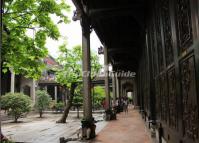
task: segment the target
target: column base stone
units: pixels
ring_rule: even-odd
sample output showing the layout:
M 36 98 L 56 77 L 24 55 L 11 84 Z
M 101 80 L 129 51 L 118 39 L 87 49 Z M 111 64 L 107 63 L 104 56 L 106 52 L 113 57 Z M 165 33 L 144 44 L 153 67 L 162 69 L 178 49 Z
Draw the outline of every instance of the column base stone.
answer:
M 108 121 L 112 120 L 116 120 L 117 116 L 116 118 L 116 111 L 113 109 L 107 109 L 105 112 L 105 120 Z
M 81 123 L 82 125 L 82 139 L 84 140 L 85 139 L 90 140 L 88 139 L 92 139 L 96 137 L 96 135 L 95 131 L 96 127 L 94 118 L 90 119 L 92 120 L 82 119 Z

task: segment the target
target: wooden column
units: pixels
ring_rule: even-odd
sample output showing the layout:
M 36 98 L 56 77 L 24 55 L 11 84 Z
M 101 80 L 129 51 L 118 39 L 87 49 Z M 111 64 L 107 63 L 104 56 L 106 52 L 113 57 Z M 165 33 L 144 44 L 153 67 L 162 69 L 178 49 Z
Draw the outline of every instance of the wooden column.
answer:
M 12 68 L 10 68 L 11 76 L 11 81 L 10 92 L 13 93 L 14 93 L 15 87 L 15 74 Z
M 92 118 L 92 106 L 91 89 L 91 79 L 90 74 L 91 70 L 90 61 L 90 27 L 88 19 L 86 17 L 82 17 L 81 23 L 82 29 L 82 46 L 83 70 L 83 87 L 84 101 L 83 99 L 84 118 L 87 120 L 91 120 Z
M 35 87 L 36 89 L 36 84 L 34 78 L 32 81 L 32 100 L 34 105 L 35 103 L 35 97 L 36 95 L 35 94 L 35 89 L 36 91 Z
M 112 76 L 112 89 L 113 93 L 112 91 L 113 95 L 113 104 L 115 104 L 116 98 L 116 84 L 115 73 L 113 71 Z
M 115 95 L 117 99 L 119 96 L 119 82 L 117 76 L 116 75 L 118 74 L 115 74 L 115 85 L 116 83 L 115 90 Z
M 124 93 L 123 88 L 123 83 L 121 77 L 120 80 L 120 97 L 121 97 L 125 96 L 122 94 Z
M 55 86 L 54 89 L 54 95 L 55 101 L 57 104 L 57 86 Z
M 118 97 L 121 104 L 121 78 L 118 77 Z
M 109 73 L 108 58 L 108 51 L 106 46 L 104 46 L 104 66 L 105 80 L 105 86 L 106 100 L 106 107 L 104 108 L 109 109 L 110 107 L 110 98 L 109 83 Z
M 119 81 L 117 76 L 115 76 L 116 84 L 116 98 L 119 98 Z M 116 73 L 116 75 L 117 75 L 117 74 Z
M 138 100 L 137 87 L 137 83 L 135 77 L 133 80 L 133 92 L 134 96 L 132 97 L 134 97 L 133 102 L 134 102 L 134 106 L 138 106 Z
M 150 117 L 150 121 L 151 119 L 153 124 L 154 123 L 155 125 L 156 119 L 156 113 L 155 109 L 156 111 L 155 107 L 156 103 L 155 102 L 155 81 L 153 77 L 152 62 L 152 58 L 151 60 L 152 54 L 152 50 L 151 52 L 149 45 L 150 47 L 149 43 L 150 45 L 149 40 L 149 36 L 150 35 L 146 34 L 146 42 L 147 58 L 146 56 L 148 63 L 148 68 L 147 66 L 149 81 L 150 79 L 149 86 L 149 107 Z

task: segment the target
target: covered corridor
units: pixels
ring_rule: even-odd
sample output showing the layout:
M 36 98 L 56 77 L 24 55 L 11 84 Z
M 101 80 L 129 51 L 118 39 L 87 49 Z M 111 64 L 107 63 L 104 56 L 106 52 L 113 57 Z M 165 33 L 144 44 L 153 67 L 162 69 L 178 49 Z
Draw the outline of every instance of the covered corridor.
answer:
M 149 130 L 145 127 L 144 122 L 141 117 L 141 116 L 137 110 L 131 108 L 133 107 L 129 108 L 129 112 L 128 114 L 122 113 L 119 114 L 116 121 L 115 119 L 114 121 L 108 123 L 105 127 L 105 128 L 100 131 L 97 135 L 97 137 L 90 143 L 152 143 Z
M 100 49 L 100 53 L 104 53 L 104 69 L 105 75 L 109 75 L 109 64 L 112 64 L 112 76 L 105 76 L 106 100 L 107 105 L 105 110 L 110 111 L 112 107 L 110 100 L 110 96 L 109 79 L 112 78 L 113 96 L 113 104 L 117 97 L 121 101 L 128 91 L 134 92 L 134 104 L 139 109 L 141 114 L 145 119 L 145 121 L 151 123 L 150 130 L 157 135 L 155 137 L 160 143 L 164 142 L 171 143 L 199 143 L 199 0 L 107 0 L 72 0 L 76 7 L 74 14 L 73 20 L 80 20 L 82 28 L 83 69 L 83 71 L 88 73 L 92 70 L 90 66 L 90 32 L 94 29 L 103 45 Z M 84 97 L 84 119 L 88 122 L 92 122 L 91 83 L 90 75 L 83 77 Z M 122 72 L 130 72 L 135 73 L 133 77 L 116 76 Z M 130 123 L 126 129 L 133 127 L 134 123 Z M 107 131 L 107 136 L 112 134 Z M 115 128 L 110 125 L 110 129 Z M 115 134 L 113 138 L 118 138 Z M 130 142 L 134 142 L 132 138 Z M 129 130 L 129 136 L 131 131 Z

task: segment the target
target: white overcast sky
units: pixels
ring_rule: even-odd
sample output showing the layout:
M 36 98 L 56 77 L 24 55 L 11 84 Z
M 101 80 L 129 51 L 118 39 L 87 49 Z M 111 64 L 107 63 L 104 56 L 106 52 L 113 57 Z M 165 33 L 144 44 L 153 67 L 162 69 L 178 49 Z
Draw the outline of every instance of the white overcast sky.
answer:
M 58 41 L 53 40 L 49 38 L 47 39 L 46 44 L 47 49 L 48 47 L 49 53 L 49 54 L 55 58 L 58 57 L 58 47 L 63 43 L 64 39 L 67 39 L 68 47 L 71 48 L 74 46 L 79 45 L 81 45 L 81 41 L 82 39 L 80 22 L 78 21 L 73 21 L 72 18 L 74 9 L 75 11 L 75 6 L 73 5 L 72 0 L 66 0 L 67 4 L 68 4 L 71 6 L 71 10 L 67 15 L 71 21 L 69 24 L 59 24 L 58 27 L 60 31 L 61 35 L 61 39 L 60 37 Z M 91 40 L 91 50 L 96 52 L 97 54 L 98 47 L 102 46 L 101 45 L 101 43 L 98 38 L 94 31 L 93 31 L 90 36 Z M 103 64 L 103 55 L 100 55 L 100 63 Z M 57 16 L 52 16 L 53 20 L 56 22 L 59 20 L 55 17 Z

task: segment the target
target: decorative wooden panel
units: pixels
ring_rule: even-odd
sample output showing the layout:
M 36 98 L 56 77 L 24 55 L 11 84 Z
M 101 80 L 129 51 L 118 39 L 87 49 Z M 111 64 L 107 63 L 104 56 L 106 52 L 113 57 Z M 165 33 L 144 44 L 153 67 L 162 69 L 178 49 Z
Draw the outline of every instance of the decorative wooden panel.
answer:
M 161 74 L 160 81 L 160 97 L 161 111 L 161 119 L 166 122 L 167 122 L 168 112 L 168 108 L 167 110 L 168 106 L 168 97 L 166 93 L 167 93 L 167 83 L 166 76 L 164 73 L 162 76 Z
M 161 32 L 160 19 L 160 15 L 159 15 L 160 13 L 159 12 L 161 11 L 157 10 L 156 15 L 156 37 L 157 45 L 158 59 L 159 72 L 163 71 L 164 67 L 163 53 L 162 40 Z
M 181 88 L 182 94 L 183 112 L 183 131 L 184 135 L 194 140 L 199 138 L 199 127 L 198 109 L 197 98 L 196 89 L 195 70 L 194 58 L 193 56 L 189 58 L 188 58 L 185 60 L 180 64 L 181 70 Z
M 172 62 L 173 64 L 174 58 L 173 52 L 172 39 L 171 28 L 171 24 L 170 13 L 169 0 L 162 0 L 161 3 L 161 13 L 163 26 L 164 38 L 165 51 L 166 63 L 167 66 L 171 64 Z
M 149 83 L 148 76 L 148 71 L 147 66 L 148 68 L 147 61 L 147 53 L 146 48 L 143 52 L 145 53 L 143 53 L 144 57 L 142 64 L 143 62 L 143 66 L 144 64 L 142 71 L 143 69 L 143 84 L 144 98 L 144 104 L 146 112 L 148 109 L 148 101 L 149 101 L 148 97 L 149 99 L 148 94 L 148 83 L 149 85 L 148 81 Z
M 177 103 L 176 88 L 176 80 L 175 71 L 173 67 L 170 71 L 169 69 L 167 76 L 168 76 L 168 95 L 169 101 L 168 106 L 169 104 L 168 108 L 169 112 L 169 126 L 172 128 L 177 129 L 178 125 L 177 120 Z
M 153 76 L 154 78 L 157 74 L 157 65 L 156 54 L 155 39 L 154 22 L 153 24 L 152 22 L 150 28 L 150 32 L 151 46 L 152 59 L 153 69 Z
M 188 49 L 191 45 L 193 42 L 192 27 L 191 18 L 190 1 L 192 0 L 177 0 L 176 11 L 177 9 L 177 18 L 176 16 L 177 24 L 178 41 L 179 51 L 180 53 L 184 52 L 184 50 Z
M 144 60 L 148 55 L 143 56 L 140 63 L 143 67 L 139 69 L 142 73 L 142 79 L 141 88 L 144 98 L 145 109 L 147 109 L 155 102 L 155 109 L 150 109 L 155 113 L 157 120 L 162 123 L 164 132 L 164 138 L 169 142 L 174 143 L 183 141 L 185 143 L 195 143 L 199 141 L 199 95 L 197 95 L 196 86 L 196 78 L 195 69 L 199 68 L 197 64 L 194 60 L 198 59 L 193 56 L 198 56 L 196 48 L 189 49 L 192 45 L 194 41 L 193 34 L 194 29 L 198 30 L 194 26 L 194 12 L 198 6 L 192 4 L 196 4 L 195 0 L 156 0 L 150 3 L 154 6 L 152 10 L 154 14 L 148 14 L 150 15 L 148 23 L 146 24 L 150 42 L 150 48 L 151 52 L 150 59 L 151 63 Z M 153 70 L 153 78 L 148 79 L 148 75 L 146 68 L 149 64 L 153 64 L 151 66 Z M 155 100 L 153 103 L 149 97 L 153 97 L 149 94 L 154 94 L 155 91 Z M 150 79 L 155 80 L 155 89 L 154 85 L 150 87 L 149 85 L 154 83 L 154 81 L 148 82 Z M 192 52 L 193 57 L 188 56 Z M 141 52 L 145 52 L 144 48 Z M 181 137 L 183 133 L 185 137 Z M 192 6 L 195 9 L 191 9 Z
M 155 88 L 156 102 L 156 114 L 159 120 L 161 117 L 160 113 L 161 111 L 161 104 L 160 95 L 159 84 L 159 80 L 158 77 L 155 81 Z

